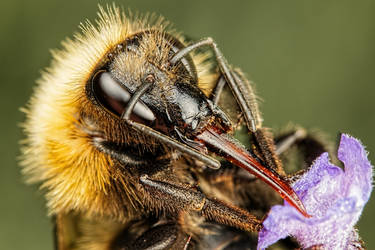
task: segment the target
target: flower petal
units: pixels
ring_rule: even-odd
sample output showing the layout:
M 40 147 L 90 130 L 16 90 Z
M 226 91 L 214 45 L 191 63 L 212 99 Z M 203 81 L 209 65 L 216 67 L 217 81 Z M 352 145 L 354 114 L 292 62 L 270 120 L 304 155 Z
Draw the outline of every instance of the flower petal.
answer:
M 346 180 L 351 183 L 355 185 L 360 191 L 363 197 L 359 197 L 363 202 L 363 204 L 367 202 L 370 196 L 372 188 L 371 182 L 373 174 L 371 165 L 367 158 L 367 153 L 361 143 L 356 139 L 348 135 L 343 134 L 341 138 L 340 144 L 338 152 L 338 159 L 344 163 L 345 167 Z M 348 192 L 355 192 L 352 185 L 349 185 L 352 189 L 346 190 Z
M 297 210 L 285 202 L 283 206 L 278 205 L 273 207 L 263 224 L 264 227 L 259 234 L 258 245 L 258 249 L 263 249 L 279 240 L 288 236 L 294 236 L 304 248 L 317 245 L 322 246 L 327 249 L 344 249 L 359 243 L 359 236 L 353 228 L 360 216 L 364 206 L 370 197 L 372 186 L 372 167 L 367 158 L 367 154 L 360 142 L 354 138 L 347 135 L 343 134 L 341 140 L 338 152 L 338 158 L 345 164 L 345 172 L 340 168 L 330 163 L 328 153 L 322 154 L 313 164 L 310 170 L 306 173 L 297 181 L 293 184 L 293 188 L 299 196 L 312 218 L 306 218 L 300 214 Z

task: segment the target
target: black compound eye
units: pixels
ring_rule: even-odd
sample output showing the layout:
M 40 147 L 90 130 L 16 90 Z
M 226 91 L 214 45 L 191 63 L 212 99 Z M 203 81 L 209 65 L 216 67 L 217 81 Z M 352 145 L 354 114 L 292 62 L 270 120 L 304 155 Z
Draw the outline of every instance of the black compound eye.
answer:
M 98 102 L 106 109 L 112 113 L 120 117 L 125 111 L 127 104 L 130 100 L 131 96 L 130 92 L 120 83 L 114 79 L 109 72 L 104 71 L 100 71 L 92 78 L 92 90 Z M 142 120 L 146 122 L 151 122 L 155 120 L 155 117 L 152 111 L 144 104 L 139 100 L 134 107 L 132 114 L 138 116 L 132 118 L 137 118 Z

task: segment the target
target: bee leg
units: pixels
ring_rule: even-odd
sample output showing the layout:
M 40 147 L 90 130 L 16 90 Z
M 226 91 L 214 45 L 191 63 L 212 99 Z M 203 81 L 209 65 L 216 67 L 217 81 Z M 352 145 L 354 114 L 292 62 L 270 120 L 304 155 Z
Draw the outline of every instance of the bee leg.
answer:
M 261 126 L 261 122 L 260 113 L 259 113 L 255 95 L 251 85 L 242 73 L 239 70 L 235 69 L 231 71 L 235 84 L 239 88 L 241 93 L 247 102 L 241 106 L 241 102 L 239 102 L 243 113 L 245 114 L 245 118 L 249 131 L 254 134 L 256 144 L 260 147 L 253 147 L 259 150 L 258 156 L 262 158 L 268 166 L 272 168 L 282 175 L 285 175 L 285 172 L 283 168 L 280 160 L 276 152 L 276 148 L 274 142 L 272 133 L 268 129 Z M 253 115 L 252 117 L 247 116 L 245 112 L 243 112 L 243 108 L 247 108 L 251 110 Z M 253 128 L 253 123 L 256 123 L 256 129 Z M 234 96 L 236 94 L 233 92 Z M 254 152 L 257 154 L 257 151 Z
M 331 152 L 332 145 L 324 140 L 324 136 L 314 133 L 307 133 L 304 129 L 298 128 L 289 132 L 280 135 L 275 138 L 276 148 L 277 146 L 276 152 L 281 156 L 288 153 L 289 150 L 295 145 L 300 154 L 301 153 L 306 164 L 310 166 L 314 160 L 324 152 Z
M 297 143 L 297 141 L 298 141 L 305 138 L 306 136 L 306 132 L 304 129 L 300 128 L 299 128 L 294 131 L 293 132 L 286 135 L 281 135 L 283 136 L 279 138 L 275 138 L 276 144 L 276 149 L 275 151 L 277 155 L 279 155 L 283 153 L 289 149 L 291 147 Z
M 262 155 L 262 157 L 267 166 L 273 169 L 282 175 L 285 175 L 281 162 L 275 153 L 275 147 L 273 143 L 273 138 L 270 132 L 266 129 L 261 127 L 261 119 L 257 104 L 255 95 L 250 84 L 240 71 L 231 69 L 225 58 L 212 38 L 207 38 L 190 45 L 181 50 L 174 55 L 170 61 L 173 65 L 176 63 L 192 51 L 203 46 L 208 46 L 213 50 L 221 75 L 213 92 L 214 96 L 212 100 L 217 102 L 221 92 L 226 82 L 229 86 L 245 118 L 249 131 L 253 133 L 260 150 L 258 156 Z
M 309 133 L 302 128 L 297 127 L 290 131 L 280 135 L 275 138 L 276 148 L 276 152 L 282 159 L 286 168 L 287 172 L 296 172 L 292 178 L 298 177 L 300 175 L 304 173 L 304 171 L 310 167 L 314 160 L 324 152 L 331 152 L 332 145 L 324 140 L 324 136 L 320 135 L 317 133 Z M 290 162 L 295 163 L 290 165 Z M 297 159 L 297 165 L 295 162 Z
M 192 44 L 182 49 L 174 55 L 170 61 L 172 65 L 176 63 L 192 51 L 198 48 L 205 46 L 211 47 L 213 51 L 219 67 L 221 74 L 231 89 L 244 115 L 248 125 L 250 131 L 255 132 L 260 124 L 259 113 L 254 98 L 250 98 L 255 95 L 251 89 L 250 84 L 244 84 L 246 83 L 241 77 L 239 72 L 235 72 L 231 70 L 229 65 L 222 54 L 217 45 L 212 38 L 207 38 Z M 219 79 L 217 86 L 214 91 L 214 92 L 217 97 L 220 93 L 224 85 L 223 81 Z
M 189 236 L 180 231 L 179 226 L 173 223 L 167 223 L 169 224 L 158 225 L 153 227 L 145 232 L 132 243 L 130 249 L 184 249 L 189 244 L 190 240 Z
M 144 221 L 133 221 L 135 223 L 126 228 L 116 236 L 116 238 L 112 241 L 110 249 L 122 250 L 133 249 L 138 249 L 142 250 L 149 249 L 185 249 L 190 243 L 190 238 L 187 234 L 182 231 L 180 226 L 175 222 L 168 221 L 163 219 L 157 220 L 153 218 L 144 218 L 143 217 Z M 150 219 L 154 223 L 149 223 Z
M 186 211 L 187 212 L 197 212 L 203 215 L 206 219 L 217 222 L 221 224 L 232 226 L 248 231 L 259 231 L 261 228 L 261 221 L 251 214 L 240 208 L 223 202 L 218 200 L 207 198 L 202 192 L 162 181 L 150 179 L 147 175 L 141 175 L 140 181 L 148 198 L 148 206 L 154 207 L 157 209 L 174 212 Z

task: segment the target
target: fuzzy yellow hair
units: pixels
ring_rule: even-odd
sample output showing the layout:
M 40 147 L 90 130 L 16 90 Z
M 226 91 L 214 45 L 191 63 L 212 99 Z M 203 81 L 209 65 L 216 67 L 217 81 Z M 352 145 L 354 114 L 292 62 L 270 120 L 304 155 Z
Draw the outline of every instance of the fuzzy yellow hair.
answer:
M 95 26 L 88 21 L 80 27 L 83 32 L 75 34 L 74 39 L 67 39 L 62 44 L 63 48 L 53 52 L 53 59 L 50 67 L 44 71 L 32 97 L 25 111 L 27 119 L 23 126 L 28 139 L 24 140 L 23 155 L 23 172 L 27 177 L 29 182 L 42 182 L 41 187 L 47 191 L 48 206 L 51 214 L 64 213 L 71 211 L 85 212 L 88 216 L 92 214 L 113 215 L 125 220 L 131 211 L 116 215 L 121 208 L 115 202 L 109 204 L 102 201 L 112 196 L 111 187 L 113 179 L 122 184 L 130 203 L 137 200 L 137 196 L 132 190 L 127 188 L 127 179 L 115 170 L 114 163 L 110 157 L 97 149 L 92 143 L 91 136 L 83 127 L 87 127 L 91 124 L 84 124 L 80 117 L 82 107 L 93 105 L 86 95 L 85 88 L 88 81 L 106 54 L 128 37 L 143 30 L 153 29 L 168 32 L 184 41 L 182 37 L 172 30 L 162 18 L 149 15 L 142 17 L 128 17 L 120 11 L 118 7 L 112 6 L 105 10 L 100 6 L 99 16 Z M 206 54 L 193 55 L 193 60 L 196 65 L 199 79 L 198 84 L 208 94 L 212 88 L 213 76 L 207 71 Z

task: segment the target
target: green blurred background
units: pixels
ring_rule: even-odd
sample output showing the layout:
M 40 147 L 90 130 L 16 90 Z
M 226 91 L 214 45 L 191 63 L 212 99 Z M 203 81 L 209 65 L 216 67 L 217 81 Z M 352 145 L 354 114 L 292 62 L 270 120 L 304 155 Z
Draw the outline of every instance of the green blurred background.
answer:
M 261 107 L 267 127 L 280 128 L 291 121 L 308 128 L 318 128 L 326 132 L 335 140 L 339 132 L 346 132 L 362 140 L 370 153 L 369 158 L 375 163 L 375 134 L 372 130 L 375 124 L 375 1 L 368 0 L 354 1 L 287 1 L 184 1 L 128 1 L 116 1 L 119 5 L 143 12 L 155 12 L 161 14 L 174 23 L 175 27 L 195 39 L 210 36 L 215 39 L 231 64 L 241 67 L 256 84 L 257 91 L 263 100 Z M 68 0 L 64 1 L 38 0 L 28 1 L 0 0 L 0 21 L 1 81 L 0 88 L 1 130 L 0 145 L 1 160 L 0 177 L 0 249 L 52 249 L 51 223 L 47 217 L 42 195 L 38 188 L 24 185 L 16 159 L 19 154 L 18 142 L 23 136 L 18 125 L 25 118 L 19 109 L 28 99 L 41 69 L 49 64 L 51 57 L 49 50 L 60 46 L 60 41 L 78 30 L 77 25 L 87 18 L 93 20 L 96 16 L 98 2 L 90 0 Z M 375 197 L 371 198 L 359 223 L 360 234 L 367 243 L 368 249 L 375 249 L 374 227 L 375 210 Z

